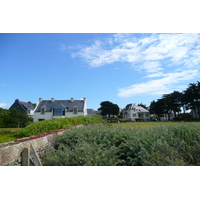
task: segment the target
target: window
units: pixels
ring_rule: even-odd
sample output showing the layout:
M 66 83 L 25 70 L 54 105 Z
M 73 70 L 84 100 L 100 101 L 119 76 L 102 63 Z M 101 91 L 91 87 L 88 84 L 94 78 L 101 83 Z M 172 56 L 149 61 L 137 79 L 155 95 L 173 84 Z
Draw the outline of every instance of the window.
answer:
M 149 114 L 145 114 L 145 117 L 149 117 Z
M 53 115 L 56 116 L 61 116 L 65 115 L 65 108 L 53 108 Z
M 45 114 L 46 108 L 46 106 L 41 106 L 41 114 Z
M 143 118 L 144 117 L 143 113 L 141 114 L 139 114 L 139 118 Z
M 136 117 L 136 114 L 133 114 L 133 117 Z
M 79 108 L 75 107 L 73 109 L 73 114 L 77 114 L 78 113 L 78 109 Z
M 44 121 L 46 119 L 38 119 L 38 121 Z
M 41 114 L 45 114 L 45 109 L 43 107 L 41 110 Z

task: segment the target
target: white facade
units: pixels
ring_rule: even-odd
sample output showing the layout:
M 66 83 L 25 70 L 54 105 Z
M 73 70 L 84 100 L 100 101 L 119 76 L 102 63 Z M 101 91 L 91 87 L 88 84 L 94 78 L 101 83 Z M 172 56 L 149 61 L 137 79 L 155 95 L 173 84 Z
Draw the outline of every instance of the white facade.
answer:
M 34 115 L 33 120 L 35 122 L 57 118 L 73 117 L 80 116 L 86 116 L 87 114 L 86 98 L 84 98 L 81 100 L 74 100 L 72 97 L 71 100 L 56 100 L 53 98 L 50 100 L 42 100 L 42 98 L 39 98 L 39 102 L 38 102 L 36 107 L 34 111 Z
M 57 118 L 73 117 L 80 116 L 86 116 L 86 113 L 82 112 L 77 112 L 77 114 L 73 114 L 73 112 L 65 112 L 65 115 L 58 116 L 54 116 L 53 113 L 54 112 L 45 112 L 45 114 L 43 114 L 40 112 L 35 112 L 34 115 L 34 122 L 35 122 L 43 120 L 47 120 Z
M 136 106 L 135 104 L 128 104 L 122 112 L 123 118 L 123 119 L 127 119 L 131 121 L 141 120 L 142 121 L 147 121 L 151 118 L 150 117 L 149 111 L 140 106 Z

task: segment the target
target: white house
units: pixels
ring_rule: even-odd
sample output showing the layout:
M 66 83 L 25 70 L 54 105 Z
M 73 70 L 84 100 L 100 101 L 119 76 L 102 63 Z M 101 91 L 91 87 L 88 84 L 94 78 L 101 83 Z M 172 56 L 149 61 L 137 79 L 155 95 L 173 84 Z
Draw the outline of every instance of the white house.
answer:
M 86 98 L 83 98 L 83 100 L 74 100 L 74 98 L 71 98 L 71 100 L 56 100 L 53 98 L 50 99 L 52 100 L 44 100 L 41 98 L 39 98 L 39 102 L 38 102 L 36 107 L 34 111 L 34 122 L 51 119 L 56 118 L 74 117 L 77 116 L 85 116 L 87 115 Z
M 136 106 L 135 104 L 127 104 L 127 105 L 122 111 L 123 119 L 127 119 L 131 121 L 135 121 L 138 120 L 142 121 L 146 121 L 150 120 L 150 116 L 149 111 L 140 106 Z

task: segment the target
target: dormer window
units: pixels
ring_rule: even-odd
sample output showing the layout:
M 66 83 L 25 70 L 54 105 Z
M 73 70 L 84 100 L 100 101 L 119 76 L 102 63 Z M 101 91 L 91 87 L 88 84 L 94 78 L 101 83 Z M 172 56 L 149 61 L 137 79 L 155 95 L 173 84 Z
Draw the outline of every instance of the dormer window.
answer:
M 41 114 L 45 114 L 46 108 L 46 106 L 41 106 Z

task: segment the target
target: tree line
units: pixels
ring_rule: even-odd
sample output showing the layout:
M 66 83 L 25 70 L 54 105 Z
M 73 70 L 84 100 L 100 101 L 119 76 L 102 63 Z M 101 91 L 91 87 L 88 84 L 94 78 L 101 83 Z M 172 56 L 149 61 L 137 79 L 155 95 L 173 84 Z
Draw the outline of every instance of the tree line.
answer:
M 158 116 L 159 120 L 164 114 L 168 116 L 168 120 L 171 120 L 171 116 L 173 113 L 174 117 L 174 120 L 189 120 L 193 119 L 200 120 L 200 82 L 197 81 L 197 83 L 190 83 L 187 88 L 187 89 L 181 92 L 179 91 L 175 91 L 169 94 L 164 94 L 161 99 L 159 99 L 156 101 L 152 101 L 149 108 L 150 113 Z M 194 113 L 194 117 L 188 113 L 185 112 L 191 109 Z
M 16 128 L 16 127 L 20 128 L 25 126 L 31 122 L 34 120 L 25 113 L 15 108 L 10 109 L 6 109 L 0 108 L 0 128 Z

